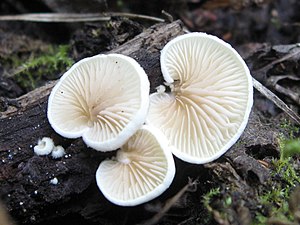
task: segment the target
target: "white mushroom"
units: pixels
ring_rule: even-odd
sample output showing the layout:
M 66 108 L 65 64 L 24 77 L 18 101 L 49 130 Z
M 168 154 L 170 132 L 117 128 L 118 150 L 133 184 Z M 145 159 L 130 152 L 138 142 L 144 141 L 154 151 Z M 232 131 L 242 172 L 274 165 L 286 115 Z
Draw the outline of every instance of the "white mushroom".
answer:
M 48 137 L 44 137 L 40 140 L 38 140 L 38 145 L 34 146 L 34 153 L 40 156 L 41 155 L 46 155 L 50 154 L 54 147 L 54 143 L 52 139 Z
M 51 125 L 56 132 L 65 137 L 70 138 L 77 138 L 82 136 L 85 143 L 96 150 L 105 151 L 115 150 L 125 143 L 143 124 L 148 111 L 149 99 L 149 82 L 147 76 L 144 71 L 136 61 L 130 57 L 118 54 L 112 54 L 108 55 L 99 55 L 81 60 L 71 67 L 61 78 L 51 92 L 48 103 L 48 118 Z
M 159 131 L 144 125 L 140 130 L 139 129 L 117 153 L 116 157 L 110 160 L 106 160 L 101 163 L 96 173 L 96 179 L 99 188 L 106 198 L 117 205 L 126 206 L 132 206 L 144 203 L 158 196 L 169 187 L 174 177 L 175 171 L 175 167 L 173 158 L 164 135 L 161 135 Z
M 52 151 L 51 154 L 52 158 L 57 159 L 63 157 L 65 154 L 65 150 L 62 146 L 58 145 L 60 146 L 55 146 Z
M 169 140 L 172 147 L 172 152 L 179 158 L 185 161 L 198 164 L 212 161 L 219 157 L 229 149 L 238 139 L 246 126 L 253 102 L 253 94 L 252 79 L 248 68 L 243 60 L 231 46 L 218 38 L 214 36 L 203 33 L 190 33 L 176 38 L 169 42 L 163 49 L 161 53 L 161 69 L 165 80 L 170 87 L 171 93 L 155 93 L 150 96 L 150 108 L 147 123 L 160 129 Z

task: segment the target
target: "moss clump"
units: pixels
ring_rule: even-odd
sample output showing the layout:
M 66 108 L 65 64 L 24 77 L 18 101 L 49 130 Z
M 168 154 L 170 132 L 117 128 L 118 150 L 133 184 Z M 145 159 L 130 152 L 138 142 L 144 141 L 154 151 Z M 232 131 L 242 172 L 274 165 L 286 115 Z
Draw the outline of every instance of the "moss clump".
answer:
M 300 162 L 299 158 L 300 148 L 300 139 L 296 137 L 300 134 L 298 128 L 290 125 L 285 125 L 279 139 L 279 144 L 280 156 L 266 156 L 262 161 L 265 163 L 261 166 L 267 166 L 270 176 L 268 180 L 264 183 L 260 183 L 253 179 L 244 180 L 237 174 L 226 173 L 227 167 L 222 164 L 222 170 L 217 170 L 219 179 L 216 183 L 220 186 L 217 189 L 213 188 L 204 195 L 202 202 L 209 215 L 209 220 L 204 224 L 229 224 L 266 225 L 285 224 L 287 225 L 300 224 Z M 228 171 L 234 170 L 230 166 Z
M 286 133 L 287 138 L 293 139 L 294 138 L 298 135 L 299 135 L 300 129 L 300 128 L 294 125 L 288 120 L 284 119 L 280 124 L 280 128 L 282 129 L 283 133 Z
M 291 210 L 291 208 L 296 208 L 291 205 L 291 199 L 294 197 L 290 197 L 295 189 L 300 184 L 299 167 L 299 160 L 295 156 L 300 153 L 300 139 L 295 139 L 291 140 L 281 140 L 280 143 L 281 152 L 280 153 L 280 159 L 271 161 L 272 178 L 270 182 L 267 186 L 271 188 L 264 191 L 266 192 L 260 194 L 259 203 L 261 209 L 256 214 L 255 221 L 254 219 L 253 224 L 263 225 L 264 224 L 293 224 L 297 222 L 297 215 L 295 218 L 295 210 Z M 292 204 L 300 205 L 300 199 L 298 199 Z M 300 189 L 298 192 L 300 193 Z
M 42 85 L 45 81 L 50 80 L 57 79 L 61 74 L 63 72 L 75 62 L 68 56 L 69 49 L 69 45 L 61 45 L 59 46 L 49 46 L 47 53 L 44 53 L 40 55 L 33 57 L 26 62 L 25 63 L 19 62 L 15 59 L 15 67 L 17 67 L 14 73 L 14 78 L 18 85 L 27 92 L 37 87 Z
M 202 202 L 205 208 L 210 212 L 213 210 L 211 206 L 210 205 L 214 197 L 219 196 L 220 194 L 220 188 L 213 188 L 210 190 L 205 194 L 204 194 Z
M 291 160 L 284 162 L 274 162 L 275 169 L 273 173 L 273 180 L 279 180 L 280 182 L 277 181 L 270 184 L 270 188 L 260 195 L 259 202 L 259 208 L 262 208 L 256 214 L 255 221 L 254 219 L 253 224 L 257 224 L 261 225 L 266 224 L 276 224 L 271 221 L 281 221 L 281 224 L 288 224 L 294 222 L 295 218 L 294 213 L 290 210 L 290 206 L 289 202 L 291 193 L 300 183 L 299 172 L 295 170 L 293 166 L 294 162 Z M 299 206 L 300 202 L 297 203 Z
M 283 149 L 284 149 L 281 153 L 281 161 L 288 160 L 289 158 L 300 154 L 300 139 L 293 139 L 291 140 L 287 140 L 283 141 L 282 146 L 283 144 Z
M 300 140 L 298 136 L 299 132 L 299 127 L 293 125 L 289 122 L 285 120 L 280 125 L 280 129 L 282 129 L 282 133 L 280 133 L 279 138 L 280 155 L 279 159 L 273 159 L 270 163 L 271 178 L 264 191 L 259 194 L 259 210 L 255 213 L 255 217 L 253 224 L 257 225 L 270 224 L 297 224 L 298 221 L 295 210 L 291 210 L 291 208 L 296 208 L 291 205 L 291 199 L 295 198 L 292 197 L 298 188 L 300 183 L 299 152 L 300 154 Z M 300 199 L 294 199 L 294 204 L 300 205 Z M 300 189 L 296 192 L 300 193 Z

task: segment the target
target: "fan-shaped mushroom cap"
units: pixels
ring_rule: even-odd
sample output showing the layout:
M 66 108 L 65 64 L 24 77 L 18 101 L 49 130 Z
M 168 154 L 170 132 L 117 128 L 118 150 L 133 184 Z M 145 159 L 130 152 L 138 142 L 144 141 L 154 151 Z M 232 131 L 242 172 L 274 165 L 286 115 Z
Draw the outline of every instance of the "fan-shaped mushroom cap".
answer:
M 85 143 L 89 146 L 97 150 L 104 151 L 115 150 L 125 143 L 144 123 L 148 111 L 149 101 L 149 82 L 147 76 L 144 71 L 136 61 L 130 57 L 118 54 L 111 54 L 109 55 L 99 55 L 81 60 L 72 66 L 61 78 L 51 92 L 48 103 L 48 118 L 51 125 L 56 132 L 65 137 L 70 138 L 77 138 L 82 136 Z
M 159 131 L 153 128 L 144 125 L 140 130 L 139 129 L 117 153 L 116 157 L 110 160 L 102 161 L 96 173 L 96 178 L 98 186 L 106 198 L 117 205 L 128 206 L 132 206 L 144 203 L 158 196 L 170 186 L 175 174 L 175 167 L 173 158 L 164 135 L 160 135 Z
M 155 93 L 150 96 L 150 107 L 147 119 L 147 123 L 160 129 L 169 140 L 172 147 L 172 152 L 179 158 L 187 162 L 200 164 L 212 161 L 219 157 L 229 149 L 238 139 L 246 126 L 253 102 L 253 94 L 252 79 L 248 68 L 243 60 L 233 48 L 228 44 L 214 36 L 203 33 L 190 33 L 176 38 L 169 42 L 163 49 L 161 53 L 161 68 L 164 78 L 169 84 L 171 89 L 171 93 Z

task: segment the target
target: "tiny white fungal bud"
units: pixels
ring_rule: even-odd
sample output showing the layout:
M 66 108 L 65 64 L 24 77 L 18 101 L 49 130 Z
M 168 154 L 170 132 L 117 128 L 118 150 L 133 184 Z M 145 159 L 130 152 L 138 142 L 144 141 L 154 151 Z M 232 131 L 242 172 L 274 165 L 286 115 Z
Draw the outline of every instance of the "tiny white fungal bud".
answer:
M 52 158 L 56 159 L 59 158 L 63 157 L 65 155 L 65 151 L 63 147 L 59 145 L 59 146 L 54 147 L 51 154 Z
M 52 139 L 48 137 L 43 137 L 42 139 L 38 141 L 38 145 L 34 146 L 34 153 L 38 155 L 46 155 L 50 154 L 54 147 L 54 144 Z
M 55 176 L 54 178 L 50 180 L 50 184 L 57 185 L 58 184 L 58 180 Z

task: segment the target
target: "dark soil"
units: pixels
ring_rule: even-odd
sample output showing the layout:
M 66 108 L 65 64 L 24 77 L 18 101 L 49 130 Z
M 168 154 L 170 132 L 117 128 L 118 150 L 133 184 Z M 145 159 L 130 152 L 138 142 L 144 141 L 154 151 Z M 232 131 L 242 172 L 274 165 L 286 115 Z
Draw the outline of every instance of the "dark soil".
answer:
M 187 185 L 187 189 L 177 200 L 167 213 L 162 216 L 159 224 L 251 224 L 258 211 L 270 218 L 272 213 L 267 207 L 258 205 L 258 196 L 273 185 L 284 189 L 287 185 L 279 172 L 276 177 L 272 172 L 272 161 L 280 158 L 280 135 L 290 138 L 290 127 L 298 127 L 288 116 L 258 92 L 255 92 L 255 101 L 249 124 L 239 141 L 223 156 L 215 162 L 204 165 L 189 165 L 176 158 L 176 167 L 182 169 L 178 172 L 172 185 L 168 191 L 158 198 L 141 206 L 129 208 L 119 207 L 107 202 L 99 192 L 94 181 L 90 181 L 93 185 L 84 188 L 75 182 L 68 185 L 78 185 L 79 196 L 75 194 L 54 204 L 49 196 L 48 202 L 57 209 L 57 214 L 49 216 L 43 207 L 36 213 L 45 217 L 31 220 L 24 220 L 26 212 L 15 213 L 15 209 L 7 208 L 14 221 L 21 225 L 30 224 L 44 225 L 57 224 L 97 225 L 102 224 L 145 224 L 161 211 L 164 205 Z M 229 3 L 234 1 L 213 0 L 211 4 L 203 0 L 171 1 L 129 1 L 125 2 L 93 1 L 95 5 L 87 4 L 83 1 L 75 1 L 61 0 L 59 7 L 49 0 L 23 2 L 19 1 L 3 0 L 0 4 L 0 15 L 39 12 L 76 12 L 123 11 L 160 17 L 167 17 L 161 14 L 162 9 L 170 13 L 174 19 L 181 19 L 185 27 L 191 31 L 199 31 L 213 34 L 230 43 L 245 59 L 254 78 L 258 80 L 277 95 L 300 115 L 300 54 L 295 55 L 279 63 L 271 63 L 287 55 L 299 50 L 300 34 L 300 2 L 296 0 L 280 0 L 268 1 L 258 6 L 254 0 L 243 7 Z M 26 94 L 29 90 L 23 87 L 14 75 L 16 61 L 25 62 L 33 56 L 47 53 L 49 46 L 67 44 L 71 46 L 68 52 L 70 58 L 77 61 L 83 58 L 112 50 L 128 41 L 156 22 L 116 17 L 107 22 L 65 23 L 0 22 L 0 112 L 6 111 L 10 105 L 16 104 L 16 98 Z M 212 198 L 211 210 L 203 205 L 203 196 L 213 188 L 219 188 L 220 194 Z M 95 153 L 95 165 L 79 168 L 92 173 L 97 166 L 96 162 L 107 156 Z M 151 92 L 155 91 L 156 84 L 162 82 L 162 78 L 151 77 Z M 153 70 L 161 70 L 158 66 L 150 61 L 140 63 Z M 10 191 L 1 189 L 3 203 L 8 201 L 4 194 Z M 73 203 L 83 202 L 76 212 L 72 207 Z M 298 158 L 294 156 L 295 171 L 299 172 Z M 59 207 L 62 203 L 66 206 L 66 201 L 74 211 Z M 295 129 L 292 138 L 300 138 L 299 130 Z M 39 83 L 40 87 L 50 81 L 45 77 Z M 159 57 L 145 51 L 145 58 Z M 45 110 L 46 100 L 40 104 L 40 110 Z M 231 204 L 223 206 L 224 199 L 230 199 Z M 189 183 L 188 177 L 193 181 L 197 180 L 197 185 Z M 83 153 L 84 157 L 91 157 L 92 153 Z M 93 177 L 86 176 L 82 179 L 93 180 Z M 99 199 L 104 203 L 100 207 L 97 203 Z M 288 128 L 283 128 L 282 124 L 290 124 Z M 79 150 L 74 147 L 73 152 L 77 154 Z M 38 166 L 38 156 L 34 165 Z M 98 199 L 90 199 L 97 194 Z M 56 71 L 56 75 L 65 71 Z M 4 175 L 0 174 L 0 183 Z M 21 202 L 23 196 L 17 196 Z M 5 121 L 0 118 L 0 124 Z M 262 68 L 266 69 L 258 72 Z

